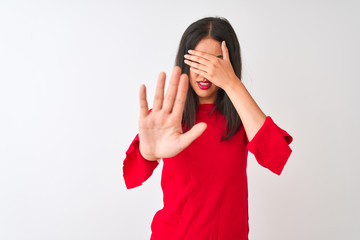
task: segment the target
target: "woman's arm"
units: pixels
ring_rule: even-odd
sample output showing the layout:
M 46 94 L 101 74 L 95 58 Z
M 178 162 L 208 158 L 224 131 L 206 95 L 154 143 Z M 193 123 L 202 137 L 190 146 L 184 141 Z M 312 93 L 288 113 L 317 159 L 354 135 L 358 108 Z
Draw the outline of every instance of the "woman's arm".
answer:
M 242 82 L 235 76 L 237 78 L 232 81 L 229 81 L 229 84 L 224 86 L 223 90 L 226 92 L 238 113 L 243 124 L 249 141 L 251 141 L 255 135 L 264 123 L 266 118 L 266 116 L 259 107 L 254 100 Z
M 242 83 L 238 78 L 234 72 L 225 43 L 224 41 L 221 45 L 223 59 L 204 52 L 190 50 L 189 54 L 185 54 L 185 63 L 190 66 L 190 70 L 204 77 L 226 92 L 238 113 L 242 121 L 249 141 L 247 146 L 249 151 L 253 153 L 259 164 L 269 169 L 276 174 L 280 175 L 292 151 L 288 145 L 292 142 L 292 138 L 287 132 L 280 128 L 272 121 L 271 117 L 265 115 L 258 106 Z
M 238 113 L 243 124 L 249 141 L 251 141 L 254 136 L 265 122 L 266 116 L 260 109 L 243 84 L 236 75 L 231 64 L 227 47 L 226 46 L 225 41 L 221 42 L 222 59 L 204 52 L 193 50 L 189 50 L 189 54 L 185 54 L 185 63 L 190 66 L 190 70 L 201 75 L 225 91 L 229 97 Z

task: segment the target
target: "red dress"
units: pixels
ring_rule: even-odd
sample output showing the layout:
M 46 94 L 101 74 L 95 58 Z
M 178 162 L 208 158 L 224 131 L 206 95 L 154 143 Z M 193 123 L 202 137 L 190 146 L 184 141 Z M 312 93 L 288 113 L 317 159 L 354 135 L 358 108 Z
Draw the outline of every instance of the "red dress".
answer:
M 276 174 L 280 175 L 292 151 L 289 146 L 292 141 L 292 136 L 275 124 L 271 117 L 267 116 L 265 122 L 249 143 L 243 125 L 229 141 L 220 141 L 225 126 L 226 120 L 224 116 L 216 110 L 209 115 L 215 104 L 200 104 L 197 113 L 196 122 L 207 122 L 207 128 L 201 136 L 175 157 L 163 159 L 163 166 L 161 180 L 164 206 L 154 216 L 151 226 L 152 234 L 150 240 L 247 240 L 249 231 L 248 218 L 248 191 L 246 167 L 248 151 L 253 153 L 258 163 Z M 126 157 L 123 163 L 123 175 L 127 189 L 139 186 L 150 177 L 159 163 L 155 161 L 148 161 L 141 156 L 138 145 L 139 139 L 137 134 L 126 153 Z

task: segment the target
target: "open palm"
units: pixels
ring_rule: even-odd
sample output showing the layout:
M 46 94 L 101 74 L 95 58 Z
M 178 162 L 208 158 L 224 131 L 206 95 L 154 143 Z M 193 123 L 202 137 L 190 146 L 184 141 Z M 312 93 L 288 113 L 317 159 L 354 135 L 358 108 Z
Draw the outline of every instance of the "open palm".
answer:
M 183 150 L 202 134 L 206 127 L 206 123 L 199 123 L 193 126 L 190 130 L 183 134 L 181 122 L 188 88 L 188 76 L 185 74 L 181 74 L 181 69 L 177 65 L 173 70 L 168 89 L 164 98 L 164 93 L 165 81 L 166 77 L 165 73 L 160 73 L 157 84 L 153 107 L 151 111 L 149 112 L 146 96 L 146 89 L 145 85 L 140 86 L 140 95 L 139 93 L 140 103 L 139 134 L 140 146 L 140 152 L 145 159 L 150 160 L 157 160 L 161 158 L 167 158 L 175 156 Z

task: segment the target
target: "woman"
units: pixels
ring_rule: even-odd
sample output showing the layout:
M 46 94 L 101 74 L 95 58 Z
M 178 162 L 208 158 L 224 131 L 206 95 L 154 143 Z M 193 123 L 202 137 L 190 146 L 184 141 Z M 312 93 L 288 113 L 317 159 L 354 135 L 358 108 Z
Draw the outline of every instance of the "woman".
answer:
M 123 176 L 128 189 L 139 186 L 150 177 L 162 158 L 164 161 L 161 182 L 163 193 L 164 207 L 155 214 L 151 226 L 152 232 L 151 239 L 191 239 L 202 240 L 217 239 L 221 240 L 240 239 L 248 239 L 248 194 L 246 169 L 248 151 L 252 152 L 260 165 L 280 175 L 292 151 L 289 146 L 293 138 L 285 131 L 277 126 L 270 117 L 263 113 L 241 82 L 241 66 L 240 47 L 235 33 L 229 22 L 223 18 L 203 18 L 190 25 L 183 34 L 176 59 L 176 66 L 173 71 L 169 86 L 164 97 L 165 73 L 160 73 L 156 89 L 153 107 L 149 112 L 144 84 L 140 88 L 140 108 L 139 131 L 126 153 L 123 168 Z

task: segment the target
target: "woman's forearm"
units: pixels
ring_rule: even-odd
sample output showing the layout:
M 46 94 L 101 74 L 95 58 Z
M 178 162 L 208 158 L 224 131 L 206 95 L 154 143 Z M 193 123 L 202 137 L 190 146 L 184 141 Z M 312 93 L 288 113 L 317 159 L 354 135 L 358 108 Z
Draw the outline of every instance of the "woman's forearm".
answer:
M 266 116 L 259 107 L 254 100 L 243 84 L 239 79 L 234 79 L 229 85 L 224 88 L 225 93 L 226 92 L 238 113 L 243 124 L 249 141 L 253 140 L 252 139 L 261 127 L 265 121 Z

